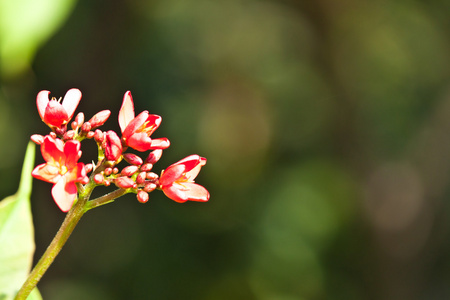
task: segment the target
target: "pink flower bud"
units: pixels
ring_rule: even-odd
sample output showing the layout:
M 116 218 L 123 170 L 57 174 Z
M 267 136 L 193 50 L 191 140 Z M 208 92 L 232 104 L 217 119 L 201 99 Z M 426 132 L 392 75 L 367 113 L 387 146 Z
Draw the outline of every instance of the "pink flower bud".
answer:
M 104 179 L 103 175 L 99 173 L 100 174 L 95 174 L 93 179 L 95 183 L 100 184 L 104 181 Z
M 94 115 L 94 116 L 87 122 L 91 124 L 91 129 L 93 129 L 103 125 L 107 120 L 109 117 L 111 113 L 109 110 L 103 110 Z
M 82 180 L 81 182 L 82 184 L 86 184 L 89 183 L 90 180 L 89 177 L 85 176 Z
M 142 172 L 140 173 L 139 173 L 136 179 L 136 183 L 139 184 L 145 183 L 144 182 L 146 178 L 146 172 Z
M 148 193 L 142 190 L 139 190 L 137 193 L 137 198 L 140 203 L 145 203 L 149 200 L 149 196 Z
M 142 171 L 146 172 L 151 171 L 151 170 L 153 167 L 154 166 L 150 163 L 145 163 L 147 164 L 143 164 L 140 169 Z
M 149 180 L 154 180 L 158 179 L 159 176 L 155 173 L 153 172 L 149 172 L 146 174 L 146 178 Z
M 116 179 L 115 180 L 114 182 L 117 187 L 124 189 L 133 188 L 137 187 L 136 183 L 130 178 L 128 177 L 120 177 Z
M 121 172 L 121 175 L 127 176 L 131 176 L 139 170 L 140 169 L 136 166 L 133 165 L 125 167 Z
M 80 126 L 84 123 L 84 114 L 81 112 L 77 114 L 74 120 L 74 122 L 78 123 L 77 124 L 77 127 Z
M 91 124 L 88 122 L 84 122 L 86 123 L 83 123 L 81 127 L 81 131 L 85 132 L 89 132 L 92 128 Z
M 120 139 L 115 132 L 111 130 L 106 133 L 106 137 L 104 143 L 105 157 L 106 155 L 107 160 L 112 161 L 117 161 L 120 157 L 122 153 L 122 144 Z
M 66 132 L 63 137 L 63 140 L 67 141 L 68 140 L 72 140 L 75 136 L 75 132 L 74 130 L 70 130 Z
M 53 138 L 56 139 L 57 137 L 56 133 L 52 132 L 51 131 L 49 135 Z
M 129 163 L 133 165 L 141 165 L 143 164 L 143 160 L 138 156 L 132 153 L 127 153 L 123 155 L 123 158 Z
M 106 179 L 103 183 L 105 187 L 106 185 L 106 187 L 110 186 L 111 182 L 107 180 Z
M 113 170 L 113 169 L 109 167 L 104 170 L 104 174 L 107 176 L 111 175 Z
M 118 174 L 119 172 L 118 168 L 116 167 L 114 167 L 113 170 L 113 174 Z
M 96 129 L 94 133 L 94 138 L 96 142 L 100 144 L 103 143 L 105 136 L 105 135 L 101 130 L 97 129 Z
M 153 164 L 153 165 L 161 158 L 162 154 L 163 151 L 161 149 L 157 149 L 151 152 L 150 153 L 145 162 L 148 163 Z
M 44 139 L 45 138 L 41 135 L 37 134 L 33 134 L 30 138 L 32 141 L 38 145 L 41 145 L 43 143 Z
M 90 139 L 94 137 L 94 132 L 90 131 L 86 134 L 86 136 L 89 140 Z
M 78 123 L 75 121 L 74 120 L 71 124 L 71 128 L 74 130 L 76 130 L 78 127 Z
M 93 169 L 93 167 L 94 167 L 92 163 L 90 164 L 85 165 L 85 169 L 86 173 L 90 173 Z
M 157 185 L 154 183 L 148 183 L 144 186 L 143 190 L 148 193 L 149 192 L 151 192 L 156 189 Z

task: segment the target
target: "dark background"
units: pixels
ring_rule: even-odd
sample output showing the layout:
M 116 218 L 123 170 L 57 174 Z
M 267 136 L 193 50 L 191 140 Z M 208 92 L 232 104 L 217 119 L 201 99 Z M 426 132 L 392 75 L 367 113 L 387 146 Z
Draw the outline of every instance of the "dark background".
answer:
M 152 137 L 169 137 L 171 145 L 155 168 L 157 172 L 185 156 L 196 153 L 209 159 L 196 181 L 212 192 L 209 203 L 175 203 L 156 190 L 144 206 L 131 194 L 85 215 L 60 255 L 39 284 L 45 300 L 72 299 L 255 299 L 270 300 L 327 299 L 450 299 L 450 256 L 450 84 L 449 1 L 336 1 L 180 0 L 150 1 L 26 0 L 0 3 L 0 158 L 0 198 L 15 193 L 28 137 L 34 133 L 47 134 L 48 128 L 41 122 L 35 106 L 35 97 L 40 90 L 50 90 L 53 96 L 62 97 L 69 88 L 78 87 L 84 94 L 77 111 L 83 111 L 88 119 L 103 108 L 113 111 L 103 130 L 118 129 L 117 116 L 125 90 L 132 90 L 137 113 L 146 110 L 163 116 L 163 123 Z M 38 259 L 48 245 L 64 217 L 51 198 L 50 184 L 35 180 L 32 199 Z M 88 163 L 95 158 L 95 143 L 86 140 L 81 161 Z M 37 163 L 43 162 L 37 151 Z

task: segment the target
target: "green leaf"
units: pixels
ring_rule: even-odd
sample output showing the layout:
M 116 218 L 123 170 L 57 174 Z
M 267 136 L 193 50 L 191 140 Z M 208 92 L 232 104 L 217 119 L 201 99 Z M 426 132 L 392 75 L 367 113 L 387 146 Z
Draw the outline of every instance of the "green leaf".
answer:
M 0 0 L 0 60 L 3 64 L 0 68 L 0 72 L 9 77 L 14 76 L 28 69 L 37 50 L 63 23 L 67 18 L 72 10 L 76 2 L 75 0 L 61 0 L 57 1 L 51 0 Z
M 19 188 L 16 194 L 8 197 L 0 202 L 0 300 L 12 299 L 27 278 L 31 268 L 33 256 L 35 248 L 34 239 L 34 231 L 30 206 L 30 198 L 32 186 L 32 178 L 31 174 L 34 164 L 35 147 L 34 143 L 30 142 L 27 148 Z M 29 299 L 38 300 L 42 298 L 36 288 L 30 295 Z

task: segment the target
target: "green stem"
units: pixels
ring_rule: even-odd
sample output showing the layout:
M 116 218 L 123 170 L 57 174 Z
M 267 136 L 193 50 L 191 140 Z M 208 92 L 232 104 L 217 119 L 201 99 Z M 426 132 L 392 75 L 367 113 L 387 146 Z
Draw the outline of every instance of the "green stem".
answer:
M 128 193 L 131 192 L 131 189 L 119 189 L 100 197 L 92 200 L 87 203 L 86 208 L 88 210 L 113 202 L 115 199 Z
M 86 211 L 85 205 L 88 199 L 81 197 L 67 214 L 61 226 L 56 235 L 41 258 L 38 262 L 21 288 L 15 298 L 15 300 L 27 299 L 28 296 L 35 287 L 41 278 L 52 263 L 66 242 L 81 218 Z
M 84 187 L 79 185 L 80 196 L 78 200 L 67 214 L 61 226 L 56 235 L 41 258 L 38 262 L 21 288 L 15 298 L 15 300 L 25 300 L 36 286 L 39 281 L 50 266 L 63 247 L 84 213 L 91 209 L 111 202 L 115 199 L 132 191 L 129 189 L 119 189 L 108 194 L 88 202 L 91 193 L 95 185 L 93 184 L 88 184 Z

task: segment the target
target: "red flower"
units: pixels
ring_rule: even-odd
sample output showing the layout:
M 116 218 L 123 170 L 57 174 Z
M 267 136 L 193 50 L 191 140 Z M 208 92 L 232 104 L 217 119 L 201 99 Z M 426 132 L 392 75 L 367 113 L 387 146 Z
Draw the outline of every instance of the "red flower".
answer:
M 36 167 L 32 172 L 32 176 L 38 179 L 54 184 L 52 191 L 52 195 L 56 203 L 63 212 L 69 211 L 73 204 L 77 196 L 77 188 L 75 182 L 83 182 L 87 180 L 85 169 L 83 163 L 77 163 L 81 155 L 80 146 L 80 142 L 76 140 L 69 140 L 64 144 L 62 140 L 54 138 L 50 136 L 46 136 L 41 146 L 42 155 L 46 162 Z
M 197 155 L 191 155 L 168 167 L 162 174 L 159 180 L 159 184 L 166 196 L 175 201 L 180 203 L 188 201 L 199 201 L 204 202 L 208 201 L 210 196 L 208 191 L 202 186 L 194 183 L 194 180 L 200 171 L 201 167 L 206 164 L 206 159 Z
M 131 94 L 131 92 L 127 91 L 124 96 L 122 105 L 119 114 L 119 123 L 122 134 L 122 138 L 126 145 L 138 151 L 145 151 L 153 149 L 167 149 L 170 145 L 168 138 L 152 139 L 150 138 L 151 134 L 159 127 L 162 119 L 160 116 L 151 114 L 147 111 L 144 111 L 135 118 L 134 106 Z
M 44 123 L 46 123 L 49 127 L 54 128 L 60 128 L 64 125 L 68 123 L 73 116 L 76 109 L 81 99 L 82 93 L 77 89 L 70 89 L 66 94 L 63 100 L 60 104 L 61 99 L 57 100 L 53 98 L 49 101 L 49 96 L 50 92 L 45 90 L 38 93 L 37 98 L 37 106 L 39 114 Z

